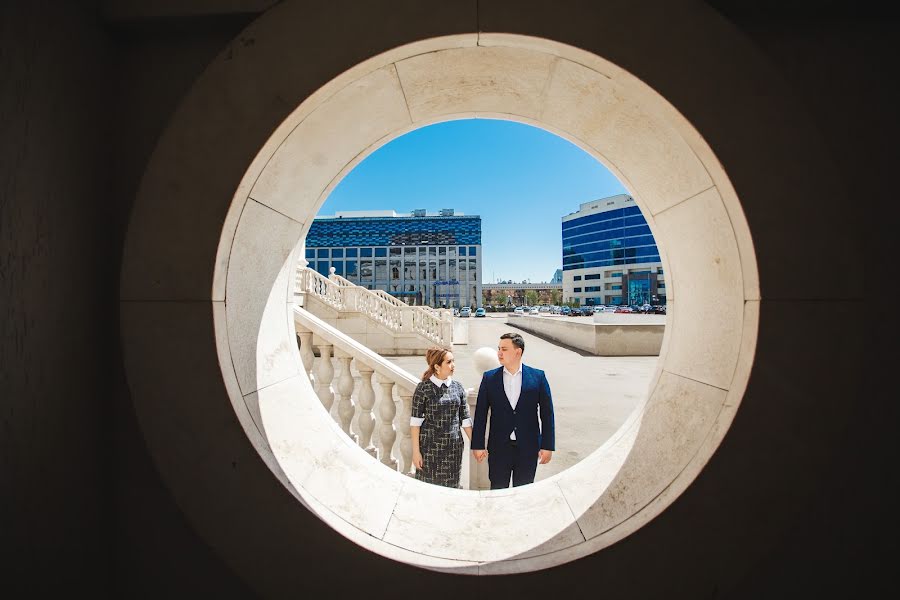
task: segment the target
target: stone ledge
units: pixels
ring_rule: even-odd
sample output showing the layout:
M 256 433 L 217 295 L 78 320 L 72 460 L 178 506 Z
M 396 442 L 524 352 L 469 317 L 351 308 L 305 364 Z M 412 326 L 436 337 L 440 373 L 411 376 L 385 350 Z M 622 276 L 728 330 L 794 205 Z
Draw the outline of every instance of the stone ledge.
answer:
M 665 329 L 665 323 L 651 322 L 630 323 L 624 322 L 609 323 L 581 322 L 536 316 L 522 317 L 515 316 L 506 320 L 507 324 L 576 349 L 600 356 L 659 356 Z

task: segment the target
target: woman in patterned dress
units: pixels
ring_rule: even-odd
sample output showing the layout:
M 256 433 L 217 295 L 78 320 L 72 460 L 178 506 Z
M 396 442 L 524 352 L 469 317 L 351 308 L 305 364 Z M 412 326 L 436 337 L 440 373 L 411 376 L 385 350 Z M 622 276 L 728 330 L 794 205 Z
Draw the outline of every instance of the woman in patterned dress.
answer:
M 462 436 L 463 430 L 471 440 L 472 424 L 466 399 L 466 393 L 462 385 L 451 377 L 455 369 L 454 356 L 449 350 L 434 348 L 426 352 L 427 368 L 413 395 L 410 428 L 413 449 L 412 458 L 416 478 L 425 482 L 459 489 L 464 442 Z

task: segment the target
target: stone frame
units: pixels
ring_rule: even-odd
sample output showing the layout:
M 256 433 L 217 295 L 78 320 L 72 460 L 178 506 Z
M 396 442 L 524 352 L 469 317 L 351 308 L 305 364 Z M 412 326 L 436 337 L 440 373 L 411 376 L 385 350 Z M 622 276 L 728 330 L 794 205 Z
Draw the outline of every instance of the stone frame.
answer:
M 549 567 L 595 552 L 630 534 L 665 509 L 693 480 L 723 438 L 740 402 L 754 358 L 760 294 L 753 247 L 741 205 L 721 164 L 698 131 L 674 107 L 636 77 L 594 53 L 544 38 L 511 34 L 457 33 L 416 40 L 426 28 L 413 23 L 403 46 L 383 37 L 384 51 L 373 56 L 370 48 L 354 48 L 355 56 L 333 56 L 330 69 L 309 67 L 296 58 L 267 71 L 269 79 L 255 77 L 254 66 L 271 65 L 301 40 L 286 26 L 304 13 L 298 3 L 284 3 L 265 14 L 212 64 L 174 117 L 150 163 L 133 214 L 126 247 L 121 292 L 126 366 L 141 425 L 161 473 L 192 522 L 236 565 L 240 560 L 233 536 L 215 531 L 226 515 L 243 515 L 239 530 L 263 535 L 276 517 L 251 514 L 258 490 L 235 493 L 271 473 L 297 501 L 282 511 L 310 510 L 353 541 L 382 555 L 423 567 L 473 574 L 520 572 Z M 437 120 L 475 116 L 510 118 L 540 126 L 571 139 L 602 160 L 627 185 L 660 242 L 665 271 L 671 277 L 669 326 L 650 396 L 609 443 L 581 463 L 551 479 L 513 492 L 472 493 L 433 489 L 374 464 L 325 416 L 300 369 L 289 308 L 292 264 L 309 221 L 332 186 L 364 156 L 393 137 Z M 426 502 L 446 505 L 438 514 L 452 515 L 461 498 L 473 498 L 458 516 L 484 535 L 539 513 L 543 529 L 528 532 L 527 548 L 480 541 L 500 555 L 458 554 L 451 531 L 428 531 L 422 539 L 390 525 L 395 516 Z M 341 123 L 363 102 L 366 119 L 385 128 L 362 131 L 367 139 L 348 141 L 342 157 L 326 157 L 309 150 L 311 140 L 327 138 L 333 150 L 335 114 Z M 617 137 L 586 110 L 565 110 L 604 93 L 630 137 Z M 409 123 L 392 99 L 404 74 L 424 80 L 409 89 L 444 91 L 410 98 L 405 84 L 401 91 Z M 469 66 L 487 82 L 477 94 L 452 96 Z M 673 172 L 635 168 L 650 150 L 666 158 Z M 721 291 L 713 310 L 696 302 L 697 289 Z M 297 179 L 289 164 L 322 164 L 322 170 Z M 318 71 L 299 84 L 287 80 L 303 67 Z M 470 27 L 469 16 L 458 16 L 438 28 Z M 727 25 L 686 14 L 684 19 L 713 29 Z M 177 361 L 176 344 L 190 349 L 189 360 Z M 367 493 L 364 507 L 344 487 Z M 557 95 L 549 84 L 555 76 L 566 81 Z M 684 50 L 664 60 L 687 61 Z M 221 410 L 233 410 L 233 423 Z

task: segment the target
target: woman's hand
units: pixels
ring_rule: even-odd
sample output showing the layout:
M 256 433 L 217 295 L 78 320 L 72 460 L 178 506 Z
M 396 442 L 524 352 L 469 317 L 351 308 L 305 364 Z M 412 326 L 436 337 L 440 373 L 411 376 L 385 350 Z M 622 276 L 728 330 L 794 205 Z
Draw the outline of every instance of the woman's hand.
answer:
M 412 457 L 412 462 L 416 469 L 422 469 L 423 465 L 423 456 L 419 450 L 414 450 Z

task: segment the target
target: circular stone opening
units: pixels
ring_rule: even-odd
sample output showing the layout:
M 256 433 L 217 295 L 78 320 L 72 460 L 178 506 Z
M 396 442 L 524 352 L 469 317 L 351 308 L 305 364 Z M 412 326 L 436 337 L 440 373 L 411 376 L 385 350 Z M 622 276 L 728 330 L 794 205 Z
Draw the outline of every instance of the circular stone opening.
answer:
M 304 504 L 346 537 L 379 554 L 423 567 L 479 574 L 521 572 L 551 567 L 601 549 L 635 530 L 665 508 L 691 481 L 719 443 L 740 400 L 748 370 L 737 368 L 743 357 L 752 356 L 757 315 L 745 309 L 745 282 L 756 277 L 752 251 L 738 240 L 750 238 L 740 208 L 724 172 L 697 132 L 648 86 L 599 57 L 546 40 L 505 35 L 473 34 L 411 44 L 365 61 L 325 85 L 301 104 L 268 140 L 239 185 L 219 247 L 216 281 L 225 282 L 226 309 L 215 314 L 223 375 L 237 384 L 231 399 L 255 416 L 254 445 Z M 667 333 L 647 401 L 641 404 L 613 438 L 582 462 L 550 479 L 523 488 L 474 494 L 427 485 L 376 465 L 327 416 L 302 369 L 292 326 L 292 272 L 308 226 L 333 186 L 364 157 L 390 139 L 426 124 L 464 117 L 508 118 L 541 127 L 575 142 L 602 162 L 629 188 L 662 248 L 665 273 L 672 274 Z
M 441 333 L 451 334 L 456 366 L 454 379 L 473 391 L 468 399 L 471 415 L 483 371 L 497 366 L 496 348 L 500 334 L 519 330 L 528 342 L 524 363 L 546 371 L 552 391 L 557 437 L 561 442 L 550 463 L 537 467 L 536 481 L 547 479 L 583 460 L 616 433 L 638 403 L 644 401 L 657 364 L 665 316 L 597 315 L 612 339 L 604 339 L 601 351 L 592 316 L 570 319 L 543 306 L 538 318 L 520 318 L 518 305 L 559 304 L 580 297 L 582 306 L 618 304 L 627 291 L 615 291 L 601 278 L 613 272 L 646 272 L 641 282 L 662 278 L 657 246 L 646 228 L 615 234 L 626 239 L 619 247 L 595 238 L 612 233 L 609 227 L 642 226 L 644 216 L 597 221 L 595 215 L 611 216 L 610 210 L 634 214 L 638 209 L 625 197 L 629 191 L 588 151 L 548 131 L 514 121 L 482 118 L 455 120 L 426 126 L 392 139 L 362 160 L 327 196 L 305 238 L 305 261 L 309 270 L 299 272 L 298 292 L 304 308 L 411 375 L 396 381 L 393 425 L 387 445 L 380 444 L 382 387 L 363 380 L 361 361 L 345 351 L 349 341 L 319 338 L 298 322 L 301 355 L 324 407 L 347 434 L 405 474 L 411 471 L 410 393 L 425 367 L 424 348 L 447 343 Z M 470 459 L 468 438 L 464 438 L 461 486 L 473 490 L 490 488 L 486 462 L 479 465 Z M 441 328 L 433 318 L 444 301 L 454 312 L 465 306 L 487 308 L 483 318 L 454 317 Z M 547 281 L 562 257 L 565 271 L 559 286 L 524 283 Z M 362 291 L 356 285 L 392 295 L 373 297 L 361 309 L 355 299 Z M 435 326 L 433 330 L 399 318 L 403 313 L 419 315 Z M 627 248 L 646 245 L 638 257 L 625 260 Z M 622 325 L 634 325 L 635 338 L 621 339 Z M 455 216 L 435 218 L 438 206 L 451 208 Z M 454 231 L 455 245 L 448 234 L 435 240 L 436 231 Z M 410 212 L 426 205 L 430 217 Z M 317 352 L 324 345 L 330 370 Z M 660 282 L 659 298 L 665 303 L 665 284 Z M 476 352 L 487 352 L 486 360 L 475 361 Z M 631 296 L 625 305 L 644 304 Z M 436 204 L 422 198 L 445 198 Z M 577 246 L 577 252 L 565 252 L 567 246 Z M 393 317 L 385 322 L 382 310 Z

